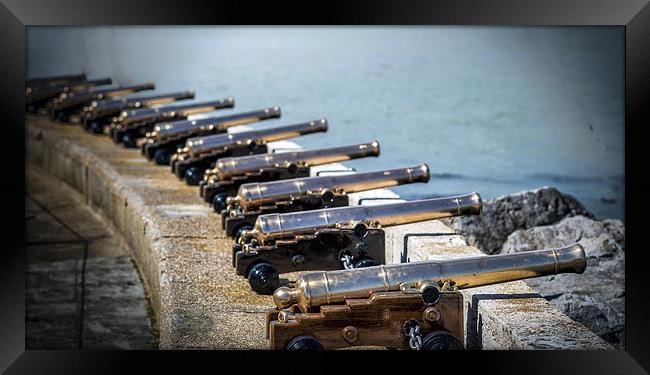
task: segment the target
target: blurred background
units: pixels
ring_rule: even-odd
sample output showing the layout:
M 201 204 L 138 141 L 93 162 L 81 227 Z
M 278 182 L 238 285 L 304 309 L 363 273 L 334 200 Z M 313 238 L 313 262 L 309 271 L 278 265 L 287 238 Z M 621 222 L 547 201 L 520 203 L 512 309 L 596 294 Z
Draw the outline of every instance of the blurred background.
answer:
M 237 112 L 279 104 L 283 112 L 282 119 L 251 126 L 261 128 L 327 117 L 331 128 L 326 135 L 301 137 L 298 143 L 308 149 L 379 140 L 382 151 L 380 158 L 365 158 L 345 163 L 362 171 L 411 166 L 425 161 L 431 167 L 432 179 L 428 185 L 412 184 L 392 189 L 407 199 L 458 194 L 477 190 L 485 199 L 550 185 L 579 199 L 596 217 L 624 219 L 624 28 L 618 27 L 193 27 L 27 27 L 27 78 L 41 76 L 85 72 L 90 79 L 111 76 L 116 83 L 125 84 L 155 81 L 159 92 L 187 89 L 196 89 L 196 100 L 235 96 Z

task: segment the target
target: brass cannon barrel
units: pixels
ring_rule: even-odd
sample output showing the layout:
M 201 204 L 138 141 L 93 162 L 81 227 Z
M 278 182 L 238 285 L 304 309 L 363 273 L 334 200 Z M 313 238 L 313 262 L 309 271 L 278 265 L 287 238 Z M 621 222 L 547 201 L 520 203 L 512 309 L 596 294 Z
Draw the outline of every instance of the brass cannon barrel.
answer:
M 296 304 L 304 312 L 321 305 L 341 303 L 347 299 L 360 298 L 368 298 L 373 292 L 399 291 L 403 288 L 421 288 L 428 283 L 442 284 L 448 281 L 459 289 L 464 289 L 530 278 L 563 273 L 582 273 L 586 268 L 586 259 L 583 247 L 579 243 L 564 248 L 523 252 L 519 253 L 472 257 L 441 261 L 427 261 L 377 266 L 347 270 L 303 273 L 296 281 L 295 288 L 280 287 L 276 290 L 273 297 L 274 303 L 278 308 L 286 308 Z
M 474 192 L 469 194 L 442 198 L 427 199 L 379 205 L 365 206 L 361 205 L 345 207 L 331 208 L 291 213 L 262 215 L 258 217 L 252 230 L 244 232 L 243 237 L 256 239 L 258 243 L 263 244 L 270 240 L 302 234 L 312 234 L 318 230 L 356 223 L 375 223 L 385 227 L 455 216 L 477 214 L 481 212 L 482 203 L 480 195 Z
M 224 130 L 230 127 L 241 125 L 272 118 L 277 118 L 281 116 L 281 108 L 276 106 L 257 110 L 244 112 L 223 116 L 194 120 L 186 120 L 163 123 L 154 126 L 154 130 L 148 136 L 158 141 L 172 138 L 199 133 L 204 133 L 214 129 L 220 130 Z
M 223 180 L 235 175 L 241 175 L 247 173 L 260 171 L 266 168 L 290 166 L 290 165 L 305 166 L 311 166 L 331 163 L 369 156 L 379 156 L 380 152 L 380 147 L 378 141 L 373 142 L 329 148 L 303 151 L 297 151 L 268 154 L 256 155 L 234 158 L 225 158 L 220 160 L 214 168 L 206 173 L 207 177 L 213 176 L 220 180 Z
M 123 111 L 116 121 L 124 125 L 128 125 L 131 123 L 153 119 L 162 119 L 166 117 L 172 117 L 181 112 L 184 116 L 211 111 L 224 108 L 229 108 L 234 106 L 234 98 L 229 97 L 210 101 L 195 102 L 183 104 L 167 105 L 155 108 L 148 108 Z
M 309 194 L 321 194 L 327 191 L 350 193 L 394 186 L 416 182 L 427 182 L 430 177 L 429 168 L 425 163 L 414 167 L 401 168 L 371 172 L 301 178 L 289 180 L 245 184 L 240 187 L 236 196 L 227 198 L 228 205 L 234 204 L 244 209 L 284 200 L 289 200 Z
M 108 89 L 102 92 L 101 97 L 105 98 L 109 98 L 121 96 L 129 94 L 146 90 L 150 90 L 155 89 L 155 84 L 152 82 L 149 82 L 141 84 L 126 86 L 119 87 L 112 89 Z
M 151 95 L 136 97 L 128 97 L 116 99 L 110 99 L 93 101 L 90 105 L 88 109 L 92 110 L 100 114 L 110 112 L 120 111 L 126 108 L 137 108 L 162 104 L 173 102 L 179 100 L 194 98 L 194 91 L 181 91 L 171 93 Z
M 57 109 L 63 109 L 81 104 L 94 99 L 101 99 L 117 97 L 141 91 L 155 89 L 155 84 L 151 82 L 146 83 L 128 86 L 124 86 L 113 88 L 99 89 L 86 91 L 75 93 L 64 93 L 59 96 L 56 103 Z
M 112 78 L 101 78 L 103 79 L 77 81 L 64 83 L 55 85 L 49 85 L 42 87 L 28 88 L 26 91 L 26 95 L 29 101 L 33 102 L 36 101 L 52 98 L 63 93 L 77 92 L 86 91 L 95 86 L 107 85 L 112 83 Z
M 325 118 L 308 122 L 260 130 L 254 130 L 228 134 L 221 134 L 209 136 L 192 138 L 188 139 L 185 147 L 190 156 L 195 157 L 202 154 L 219 150 L 235 144 L 258 144 L 287 139 L 313 133 L 327 131 L 327 122 Z
M 63 84 L 71 82 L 76 82 L 86 80 L 86 75 L 82 73 L 82 74 L 66 75 L 43 77 L 37 77 L 26 80 L 26 87 L 33 87 L 47 85 L 52 85 Z

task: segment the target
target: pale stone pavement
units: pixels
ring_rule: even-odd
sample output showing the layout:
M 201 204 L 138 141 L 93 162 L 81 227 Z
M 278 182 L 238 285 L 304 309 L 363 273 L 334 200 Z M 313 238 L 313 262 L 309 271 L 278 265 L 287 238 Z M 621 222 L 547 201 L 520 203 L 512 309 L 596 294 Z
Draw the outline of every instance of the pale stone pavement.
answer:
M 157 347 L 157 341 L 148 312 L 148 305 L 142 283 L 122 239 L 98 216 L 84 204 L 82 196 L 68 185 L 48 175 L 46 171 L 31 164 L 26 164 L 27 190 L 25 200 L 25 218 L 27 258 L 26 289 L 26 349 L 151 349 Z

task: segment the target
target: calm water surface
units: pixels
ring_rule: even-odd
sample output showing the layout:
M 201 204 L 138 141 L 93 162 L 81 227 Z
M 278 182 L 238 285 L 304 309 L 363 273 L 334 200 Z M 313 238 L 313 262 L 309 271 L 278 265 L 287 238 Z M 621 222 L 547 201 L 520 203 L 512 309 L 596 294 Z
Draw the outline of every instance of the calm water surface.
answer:
M 578 198 L 598 216 L 624 219 L 624 34 L 622 28 L 410 27 L 382 28 L 252 28 L 188 27 L 94 28 L 32 28 L 28 30 L 28 77 L 83 71 L 90 77 L 111 76 L 119 83 L 155 81 L 160 91 L 195 89 L 199 100 L 233 95 L 239 111 L 280 104 L 284 118 L 253 126 L 259 128 L 327 117 L 331 125 L 328 134 L 303 137 L 297 142 L 310 149 L 379 139 L 382 149 L 381 157 L 345 163 L 361 171 L 409 166 L 426 161 L 434 174 L 430 183 L 398 187 L 393 190 L 407 199 L 479 191 L 485 199 L 542 186 L 553 186 Z

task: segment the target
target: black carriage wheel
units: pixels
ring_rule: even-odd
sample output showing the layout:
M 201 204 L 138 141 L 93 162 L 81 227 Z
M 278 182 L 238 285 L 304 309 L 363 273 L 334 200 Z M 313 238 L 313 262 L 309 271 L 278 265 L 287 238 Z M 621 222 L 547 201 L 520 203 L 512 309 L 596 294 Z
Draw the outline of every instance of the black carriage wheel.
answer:
M 436 331 L 428 335 L 423 339 L 422 344 L 421 350 L 463 350 L 464 348 L 462 343 L 454 336 L 450 333 L 445 331 Z
M 103 126 L 96 121 L 92 121 L 88 127 L 92 133 L 97 134 L 103 134 Z
M 194 186 L 198 185 L 199 183 L 203 178 L 203 170 L 197 167 L 192 167 L 188 169 L 187 169 L 185 173 L 185 179 L 187 183 L 188 184 Z
M 123 135 L 121 140 L 124 146 L 130 148 L 136 147 L 136 140 L 134 136 L 128 133 L 127 133 Z
M 228 196 L 226 193 L 220 193 L 215 195 L 212 201 L 213 209 L 214 207 L 215 212 L 219 213 L 227 207 L 226 200 Z
M 278 273 L 275 267 L 267 263 L 258 263 L 251 267 L 248 273 L 248 278 L 251 288 L 257 293 L 263 295 L 272 295 L 275 290 L 279 287 L 280 282 Z
M 297 336 L 290 341 L 287 345 L 286 350 L 324 350 L 324 348 L 320 342 L 320 341 L 315 338 L 311 336 Z
M 287 170 L 290 174 L 294 174 L 297 173 L 298 169 L 298 166 L 296 164 L 292 163 L 289 166 L 288 164 Z
M 60 112 L 56 114 L 56 118 L 58 121 L 65 122 L 69 122 L 69 118 L 64 112 Z
M 328 203 L 332 203 L 335 197 L 333 192 L 329 190 L 323 192 L 321 196 L 322 202 L 326 204 Z
M 154 156 L 154 161 L 159 165 L 169 165 L 171 156 L 171 152 L 169 150 L 165 149 L 160 149 L 155 151 Z

